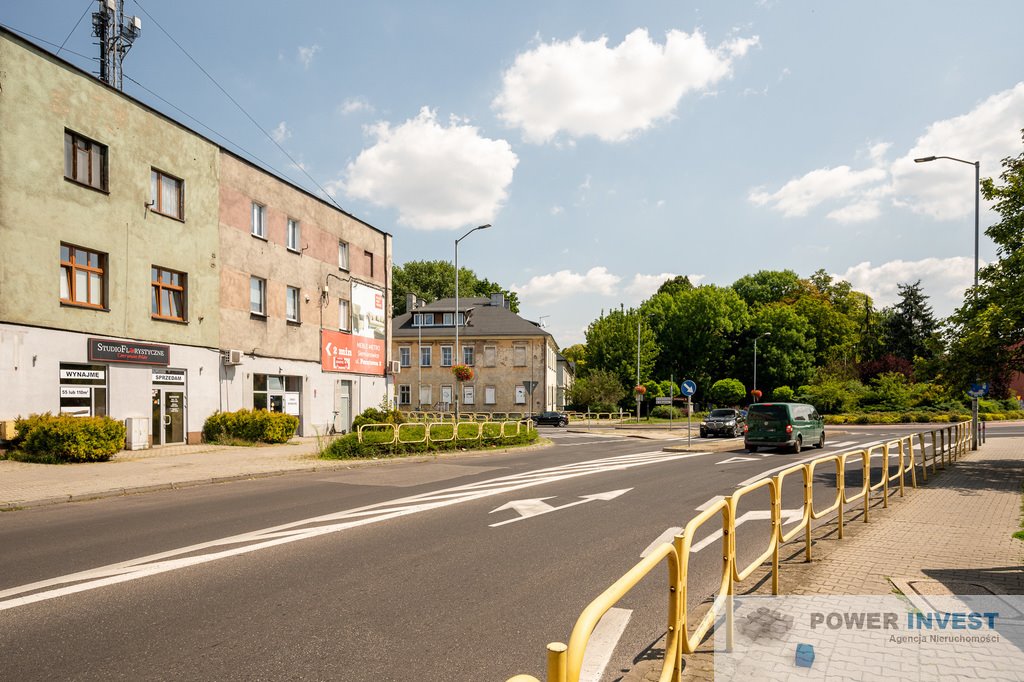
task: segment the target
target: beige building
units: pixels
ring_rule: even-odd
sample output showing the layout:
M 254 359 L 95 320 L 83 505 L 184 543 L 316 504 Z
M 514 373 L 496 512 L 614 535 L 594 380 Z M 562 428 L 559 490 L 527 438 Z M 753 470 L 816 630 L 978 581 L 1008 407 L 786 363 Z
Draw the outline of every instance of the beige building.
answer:
M 220 155 L 220 344 L 227 350 L 221 396 L 226 409 L 263 408 L 290 413 L 300 417 L 300 434 L 349 429 L 354 415 L 369 407 L 378 407 L 389 392 L 387 357 L 390 333 L 391 236 L 226 151 Z
M 128 421 L 131 447 L 199 441 L 204 420 L 215 411 L 262 407 L 299 416 L 301 434 L 349 428 L 354 413 L 389 400 L 391 236 L 232 154 L 209 140 L 16 35 L 0 28 L 0 379 L 0 421 L 40 412 L 109 416 Z
M 395 379 L 398 408 L 404 410 L 454 411 L 457 398 L 462 412 L 510 412 L 533 413 L 557 409 L 560 394 L 558 383 L 558 350 L 554 338 L 537 324 L 512 313 L 502 295 L 496 294 L 489 298 L 459 298 L 459 353 L 455 349 L 455 299 L 445 299 L 422 305 L 410 295 L 406 313 L 394 318 L 393 355 L 401 369 Z M 457 385 L 451 367 L 461 362 L 473 368 L 474 377 Z

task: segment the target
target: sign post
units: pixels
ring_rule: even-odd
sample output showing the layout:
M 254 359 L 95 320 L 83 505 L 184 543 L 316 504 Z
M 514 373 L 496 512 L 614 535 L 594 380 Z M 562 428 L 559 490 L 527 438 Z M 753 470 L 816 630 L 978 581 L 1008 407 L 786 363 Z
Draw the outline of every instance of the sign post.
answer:
M 696 393 L 697 386 L 695 382 L 691 380 L 685 380 L 681 385 L 681 392 L 687 399 L 687 428 L 688 448 L 691 447 L 691 442 L 692 438 L 691 433 L 692 397 Z

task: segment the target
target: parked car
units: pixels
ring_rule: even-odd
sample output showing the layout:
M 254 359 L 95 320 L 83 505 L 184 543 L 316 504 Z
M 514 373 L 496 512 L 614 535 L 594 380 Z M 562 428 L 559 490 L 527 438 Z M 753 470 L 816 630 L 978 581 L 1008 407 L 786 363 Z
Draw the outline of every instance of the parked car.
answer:
M 569 422 L 569 418 L 566 413 L 554 411 L 545 411 L 545 412 L 534 414 L 531 418 L 535 425 L 549 425 L 559 427 L 563 427 L 567 426 Z
M 706 419 L 700 422 L 700 437 L 706 438 L 712 435 L 731 437 L 743 436 L 746 419 L 742 411 L 728 408 L 713 409 Z
M 799 453 L 806 444 L 811 444 L 818 449 L 825 446 L 825 431 L 823 419 L 814 406 L 802 403 L 757 403 L 749 406 L 745 431 L 744 444 L 748 451 L 756 452 L 759 447 L 788 447 L 792 453 Z

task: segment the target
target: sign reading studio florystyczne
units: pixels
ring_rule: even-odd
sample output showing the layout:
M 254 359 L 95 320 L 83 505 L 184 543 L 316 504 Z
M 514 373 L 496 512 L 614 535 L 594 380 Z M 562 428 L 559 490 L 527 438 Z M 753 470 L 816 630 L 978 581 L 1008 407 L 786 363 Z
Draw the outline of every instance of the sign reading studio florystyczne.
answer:
M 142 364 L 149 365 L 168 366 L 170 361 L 169 352 L 170 348 L 166 345 L 141 343 L 106 339 L 88 338 L 88 360 L 98 362 Z

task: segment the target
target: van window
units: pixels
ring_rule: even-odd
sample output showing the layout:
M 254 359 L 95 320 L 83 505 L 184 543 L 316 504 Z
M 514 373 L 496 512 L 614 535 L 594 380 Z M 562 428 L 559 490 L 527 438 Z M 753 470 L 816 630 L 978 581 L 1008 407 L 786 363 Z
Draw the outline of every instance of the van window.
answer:
M 763 404 L 756 404 L 749 407 L 747 418 L 748 422 L 752 424 L 774 422 L 779 421 L 788 422 L 789 418 L 788 410 L 785 405 Z

